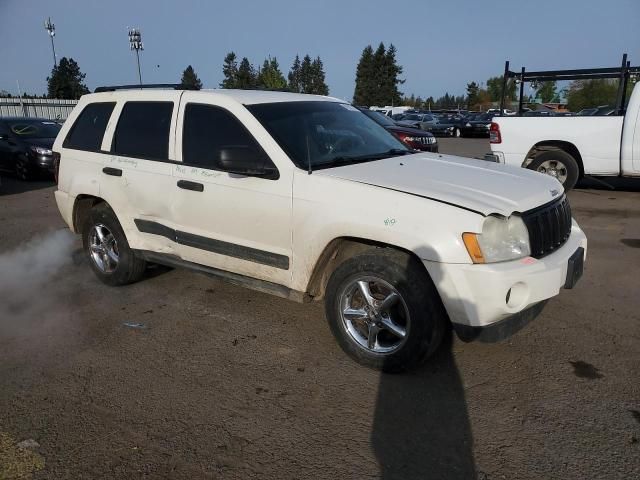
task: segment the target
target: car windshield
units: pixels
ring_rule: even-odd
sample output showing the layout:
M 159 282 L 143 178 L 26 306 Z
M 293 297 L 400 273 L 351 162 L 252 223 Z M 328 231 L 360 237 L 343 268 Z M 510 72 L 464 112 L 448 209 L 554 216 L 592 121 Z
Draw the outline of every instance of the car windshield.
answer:
M 383 126 L 395 126 L 395 122 L 385 115 L 381 114 L 380 112 L 369 110 L 362 110 L 362 112 L 377 123 Z
M 52 121 L 20 119 L 15 121 L 9 121 L 8 124 L 12 133 L 21 138 L 55 138 L 57 135 L 61 127 L 58 123 Z
M 408 114 L 403 117 L 403 120 L 416 121 L 422 121 L 425 116 L 417 114 Z
M 305 101 L 301 102 L 284 102 L 248 105 L 248 109 L 273 137 L 298 167 L 305 169 L 309 168 L 316 169 L 382 159 L 412 152 L 406 146 L 380 125 L 354 107 L 348 104 L 324 101 Z

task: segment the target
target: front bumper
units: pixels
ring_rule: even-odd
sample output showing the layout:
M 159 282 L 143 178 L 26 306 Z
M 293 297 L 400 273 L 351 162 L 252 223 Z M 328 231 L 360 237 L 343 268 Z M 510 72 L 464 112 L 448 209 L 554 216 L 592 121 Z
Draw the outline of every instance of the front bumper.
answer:
M 587 238 L 574 220 L 572 224 L 571 235 L 564 245 L 555 252 L 540 259 L 528 257 L 519 260 L 489 264 L 450 264 L 428 261 L 424 263 L 436 286 L 452 323 L 457 330 L 477 331 L 510 319 L 518 319 L 514 315 L 522 314 L 529 309 L 557 295 L 567 280 L 568 263 L 570 258 L 581 246 L 584 250 L 586 259 Z M 538 314 L 541 309 L 528 312 Z
M 29 160 L 29 165 L 32 169 L 48 173 L 54 173 L 55 167 L 54 169 L 53 157 L 50 155 L 41 155 L 33 153 L 28 156 Z

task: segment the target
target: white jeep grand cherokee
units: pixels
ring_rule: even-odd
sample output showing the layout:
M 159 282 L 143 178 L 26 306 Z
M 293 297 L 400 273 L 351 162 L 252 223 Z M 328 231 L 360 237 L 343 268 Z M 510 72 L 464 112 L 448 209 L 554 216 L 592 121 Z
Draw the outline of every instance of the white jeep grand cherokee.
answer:
M 564 288 L 572 288 L 581 274 L 586 251 L 586 237 L 573 219 L 561 185 L 551 177 L 515 167 L 438 154 L 416 153 L 354 107 L 334 98 L 277 92 L 220 90 L 202 91 L 102 88 L 100 93 L 83 96 L 62 129 L 53 147 L 59 164 L 56 200 L 63 218 L 73 231 L 81 234 L 90 265 L 100 280 L 109 285 L 123 285 L 142 278 L 146 262 L 189 268 L 245 286 L 300 301 L 324 300 L 329 324 L 341 347 L 360 363 L 389 371 L 411 368 L 434 352 L 450 323 L 463 340 L 505 338 L 537 315 L 546 301 Z

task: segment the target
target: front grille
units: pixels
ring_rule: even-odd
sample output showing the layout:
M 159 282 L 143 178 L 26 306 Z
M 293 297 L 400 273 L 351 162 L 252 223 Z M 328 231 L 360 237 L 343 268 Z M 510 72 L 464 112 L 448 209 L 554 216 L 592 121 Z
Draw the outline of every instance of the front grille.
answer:
M 535 258 L 541 258 L 553 252 L 565 243 L 570 235 L 572 219 L 570 206 L 567 197 L 563 197 L 550 203 L 523 213 L 522 218 L 528 230 L 531 248 L 531 256 Z

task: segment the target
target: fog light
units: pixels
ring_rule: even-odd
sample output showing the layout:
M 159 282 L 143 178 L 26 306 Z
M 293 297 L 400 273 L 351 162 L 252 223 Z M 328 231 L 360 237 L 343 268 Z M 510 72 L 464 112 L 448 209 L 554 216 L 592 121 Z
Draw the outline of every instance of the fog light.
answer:
M 521 282 L 515 284 L 507 291 L 505 299 L 506 306 L 511 309 L 519 309 L 523 307 L 528 299 L 529 292 L 527 285 Z

